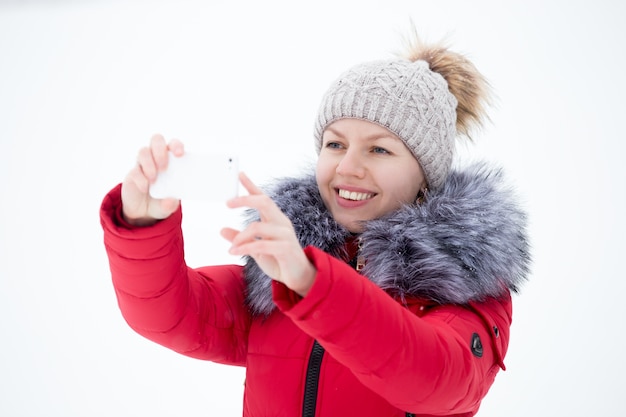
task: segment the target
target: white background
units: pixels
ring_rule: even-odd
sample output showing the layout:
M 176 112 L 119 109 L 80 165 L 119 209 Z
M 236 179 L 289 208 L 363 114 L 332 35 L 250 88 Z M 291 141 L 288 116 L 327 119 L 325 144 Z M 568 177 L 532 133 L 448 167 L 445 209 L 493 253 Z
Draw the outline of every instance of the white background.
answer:
M 258 182 L 299 171 L 313 158 L 312 124 L 321 95 L 332 80 L 347 67 L 366 60 L 390 57 L 398 49 L 412 19 L 427 41 L 447 37 L 454 49 L 467 54 L 492 83 L 499 101 L 491 111 L 492 122 L 462 154 L 498 160 L 505 167 L 529 211 L 534 261 L 530 280 L 516 300 L 507 371 L 499 374 L 479 416 L 570 416 L 617 415 L 623 412 L 626 336 L 624 301 L 625 210 L 624 127 L 626 8 L 620 1 L 329 1 L 296 2 L 258 1 L 14 1 L 0 3 L 0 416 L 239 416 L 244 370 L 185 358 L 143 339 L 130 330 L 119 313 L 110 280 L 98 215 L 100 201 L 134 164 L 137 151 L 155 131 L 183 140 L 189 149 L 208 151 L 231 149 L 240 152 L 243 169 Z M 218 229 L 239 219 L 220 204 L 189 203 L 185 205 L 184 227 L 189 265 L 239 261 L 228 257 Z

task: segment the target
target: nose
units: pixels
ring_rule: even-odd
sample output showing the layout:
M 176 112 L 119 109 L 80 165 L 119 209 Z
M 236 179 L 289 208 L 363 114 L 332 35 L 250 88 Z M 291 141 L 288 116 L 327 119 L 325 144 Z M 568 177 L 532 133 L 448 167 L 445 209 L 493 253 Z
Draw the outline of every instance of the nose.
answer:
M 361 155 L 355 150 L 349 148 L 342 156 L 340 161 L 338 163 L 336 169 L 337 174 L 344 176 L 352 176 L 360 178 L 363 178 L 366 170 L 364 162 Z

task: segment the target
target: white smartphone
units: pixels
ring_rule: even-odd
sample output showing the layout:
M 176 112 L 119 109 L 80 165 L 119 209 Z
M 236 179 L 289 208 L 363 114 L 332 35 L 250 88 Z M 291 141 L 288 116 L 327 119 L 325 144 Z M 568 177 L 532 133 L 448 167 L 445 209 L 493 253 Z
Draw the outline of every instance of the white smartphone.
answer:
M 159 173 L 155 182 L 150 187 L 149 191 L 151 196 L 158 199 L 169 198 L 184 200 L 194 200 L 218 202 L 223 202 L 238 195 L 238 182 L 239 162 L 237 156 L 226 154 L 205 154 L 186 152 L 182 157 L 176 157 L 170 152 L 167 170 Z

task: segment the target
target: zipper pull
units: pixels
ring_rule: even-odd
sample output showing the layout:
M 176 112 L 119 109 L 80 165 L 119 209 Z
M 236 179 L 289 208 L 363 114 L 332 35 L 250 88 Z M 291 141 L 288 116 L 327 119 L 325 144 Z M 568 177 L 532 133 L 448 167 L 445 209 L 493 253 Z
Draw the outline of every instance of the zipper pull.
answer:
M 364 267 L 366 263 L 366 259 L 365 258 L 361 253 L 361 252 L 363 245 L 363 241 L 361 237 L 359 237 L 357 241 L 357 257 L 355 269 L 359 273 Z

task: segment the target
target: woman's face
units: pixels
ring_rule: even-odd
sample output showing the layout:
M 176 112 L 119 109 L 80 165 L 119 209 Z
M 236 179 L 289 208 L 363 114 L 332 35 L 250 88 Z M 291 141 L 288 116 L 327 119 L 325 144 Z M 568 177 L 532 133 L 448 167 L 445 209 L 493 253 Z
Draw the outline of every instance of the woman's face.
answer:
M 393 133 L 380 125 L 364 120 L 347 118 L 338 120 L 329 125 L 323 133 L 321 150 L 317 164 L 316 175 L 317 183 L 322 199 L 336 221 L 354 233 L 359 233 L 363 230 L 361 222 L 381 217 L 407 203 L 414 203 L 420 190 L 426 186 L 423 172 L 418 162 L 402 141 Z

